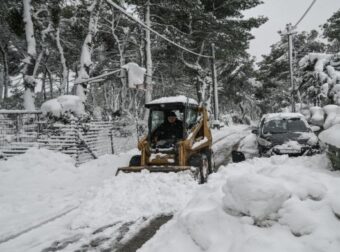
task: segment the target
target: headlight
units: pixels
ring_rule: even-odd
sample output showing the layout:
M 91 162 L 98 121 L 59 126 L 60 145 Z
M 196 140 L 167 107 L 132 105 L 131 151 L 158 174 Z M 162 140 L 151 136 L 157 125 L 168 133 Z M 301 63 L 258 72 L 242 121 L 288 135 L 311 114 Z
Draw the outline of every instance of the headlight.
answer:
M 260 137 L 259 139 L 258 137 L 258 143 L 263 146 L 268 147 L 269 147 L 273 144 L 271 142 L 266 140 L 266 139 Z

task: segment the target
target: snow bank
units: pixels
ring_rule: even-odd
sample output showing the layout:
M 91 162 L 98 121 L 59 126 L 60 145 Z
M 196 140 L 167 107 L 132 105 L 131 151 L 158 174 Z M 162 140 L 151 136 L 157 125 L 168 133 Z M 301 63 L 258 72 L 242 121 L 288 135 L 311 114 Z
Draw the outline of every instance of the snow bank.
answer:
M 249 134 L 249 135 L 242 139 L 239 145 L 238 151 L 239 151 L 245 154 L 246 159 L 248 159 L 254 157 L 258 155 L 257 138 L 258 137 L 254 134 Z
M 188 99 L 186 96 L 181 95 L 179 96 L 167 97 L 163 97 L 152 101 L 147 104 L 154 104 L 171 103 L 181 103 L 186 104 L 188 101 L 191 104 L 198 105 L 197 101 L 191 98 Z
M 269 158 L 257 158 L 225 167 L 218 173 L 212 175 L 208 183 L 200 188 L 185 208 L 181 211 L 169 222 L 160 229 L 153 238 L 146 243 L 139 251 L 144 252 L 160 251 L 164 252 L 177 251 L 198 252 L 202 251 L 215 252 L 228 252 L 251 251 L 257 252 L 275 251 L 284 252 L 288 251 L 301 252 L 319 251 L 330 252 L 336 252 L 340 250 L 340 222 L 338 218 L 340 207 L 338 196 L 340 192 L 340 174 L 328 170 L 328 160 L 323 154 L 311 157 L 289 158 L 285 156 L 276 156 Z M 167 241 L 165 246 L 163 241 Z
M 172 213 L 184 207 L 187 202 L 191 198 L 194 191 L 198 187 L 197 183 L 192 177 L 191 173 L 151 173 L 144 171 L 137 174 L 132 173 L 128 174 L 122 173 L 106 181 L 102 188 L 98 190 L 97 194 L 82 207 L 77 217 L 72 224 L 72 228 L 76 229 L 82 227 L 99 227 L 117 221 L 129 221 L 134 220 L 142 216 L 147 217 L 159 214 L 167 214 Z
M 116 156 L 112 155 L 107 155 L 77 167 L 75 166 L 75 162 L 70 156 L 44 149 L 31 148 L 24 154 L 10 158 L 6 161 L 0 161 L 0 224 L 1 228 L 0 235 L 0 240 L 12 234 L 17 233 L 42 221 L 52 217 L 72 207 L 76 206 L 85 198 L 91 195 L 92 187 L 101 185 L 102 181 L 106 179 L 114 176 L 117 166 L 125 166 L 133 153 L 129 153 Z
M 58 117 L 62 116 L 65 112 L 72 112 L 75 116 L 80 116 L 85 114 L 85 108 L 83 103 L 80 97 L 72 95 L 64 95 L 47 101 L 42 104 L 41 109 L 44 115 L 48 114 L 49 113 L 57 117 Z
M 270 215 L 278 211 L 290 195 L 287 189 L 281 184 L 265 176 L 256 174 L 247 174 L 241 175 L 230 176 L 227 180 L 226 184 L 221 188 L 225 194 L 223 198 L 223 204 L 226 210 L 232 214 L 252 216 L 256 220 L 263 220 L 269 218 Z
M 327 129 L 336 124 L 339 124 L 340 122 L 340 107 L 336 105 L 327 105 L 322 108 L 327 116 L 325 120 L 324 125 L 323 124 L 324 129 Z
M 311 116 L 310 121 L 313 125 L 322 126 L 323 126 L 324 120 L 324 112 L 322 108 L 321 107 L 315 106 L 310 108 Z
M 322 142 L 335 146 L 335 147 L 340 148 L 340 124 L 337 124 L 324 131 L 319 134 L 319 137 Z

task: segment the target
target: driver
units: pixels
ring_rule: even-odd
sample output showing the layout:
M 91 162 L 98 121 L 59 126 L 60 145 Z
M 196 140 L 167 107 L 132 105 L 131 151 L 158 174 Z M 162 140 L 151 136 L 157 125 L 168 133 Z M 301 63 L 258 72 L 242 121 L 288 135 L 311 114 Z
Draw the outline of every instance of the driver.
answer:
M 163 123 L 155 130 L 154 135 L 154 139 L 156 143 L 159 140 L 177 139 L 181 139 L 183 136 L 183 123 L 181 120 L 177 119 L 177 116 L 175 112 L 172 111 L 167 114 L 167 120 Z

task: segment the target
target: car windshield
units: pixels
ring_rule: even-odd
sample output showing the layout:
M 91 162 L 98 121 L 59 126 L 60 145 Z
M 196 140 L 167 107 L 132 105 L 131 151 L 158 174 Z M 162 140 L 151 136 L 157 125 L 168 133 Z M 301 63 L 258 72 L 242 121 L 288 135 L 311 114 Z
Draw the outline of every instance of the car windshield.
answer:
M 281 119 L 271 120 L 264 123 L 263 129 L 263 133 L 266 134 L 270 133 L 272 134 L 276 134 L 290 132 L 308 132 L 308 129 L 304 121 L 299 118 L 292 118 L 290 119 Z

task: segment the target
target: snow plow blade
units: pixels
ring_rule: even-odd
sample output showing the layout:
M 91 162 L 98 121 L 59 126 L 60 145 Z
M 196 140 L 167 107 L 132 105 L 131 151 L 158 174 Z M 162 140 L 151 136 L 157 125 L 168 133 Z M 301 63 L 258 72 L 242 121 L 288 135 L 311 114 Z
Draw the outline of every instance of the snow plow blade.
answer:
M 151 172 L 162 172 L 166 173 L 171 172 L 179 172 L 189 170 L 191 170 L 191 166 L 132 166 L 128 167 L 124 167 L 118 168 L 118 169 L 115 175 L 116 177 L 119 173 L 120 172 L 128 173 L 135 172 L 140 172 L 145 169 Z

